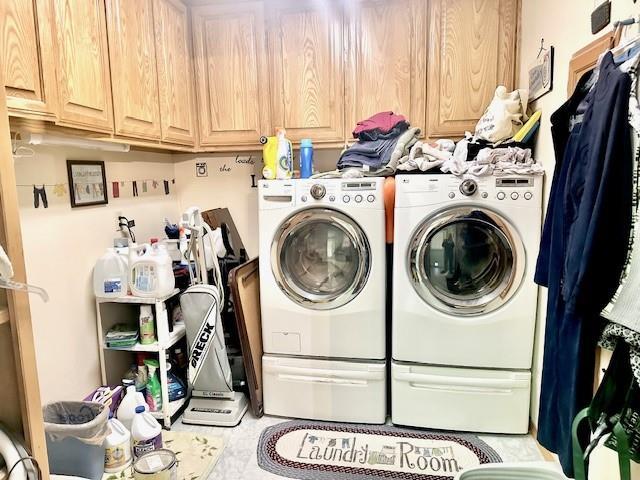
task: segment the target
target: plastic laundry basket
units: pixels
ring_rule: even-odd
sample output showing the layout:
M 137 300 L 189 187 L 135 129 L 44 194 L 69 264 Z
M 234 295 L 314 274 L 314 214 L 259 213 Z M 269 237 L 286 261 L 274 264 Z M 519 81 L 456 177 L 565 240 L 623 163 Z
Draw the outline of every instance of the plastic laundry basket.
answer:
M 82 477 L 94 480 L 101 479 L 104 471 L 105 439 L 109 433 L 108 421 L 109 409 L 102 404 L 90 402 L 57 402 L 46 405 L 43 409 L 44 423 L 50 471 L 54 474 Z
M 567 480 L 565 476 L 559 471 L 555 465 L 548 462 L 534 462 L 532 463 L 492 464 L 483 465 L 463 471 L 456 476 L 454 480 Z

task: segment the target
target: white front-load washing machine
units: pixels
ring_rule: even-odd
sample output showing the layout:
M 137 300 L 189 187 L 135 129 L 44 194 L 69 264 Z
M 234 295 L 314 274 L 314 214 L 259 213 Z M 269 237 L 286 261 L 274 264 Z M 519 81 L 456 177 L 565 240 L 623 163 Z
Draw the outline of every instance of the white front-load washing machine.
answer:
M 348 180 L 338 179 L 260 181 L 259 188 L 260 281 L 263 347 L 264 413 L 284 416 L 325 420 L 373 423 L 384 423 L 386 414 L 385 371 L 385 297 L 386 293 L 385 222 L 382 178 Z
M 528 432 L 532 354 L 535 332 L 537 288 L 533 281 L 533 272 L 539 247 L 542 211 L 541 203 L 543 176 L 517 176 L 462 178 L 451 175 L 399 175 L 396 180 L 392 337 L 392 421 L 399 424 L 443 429 L 503 433 L 524 433 Z

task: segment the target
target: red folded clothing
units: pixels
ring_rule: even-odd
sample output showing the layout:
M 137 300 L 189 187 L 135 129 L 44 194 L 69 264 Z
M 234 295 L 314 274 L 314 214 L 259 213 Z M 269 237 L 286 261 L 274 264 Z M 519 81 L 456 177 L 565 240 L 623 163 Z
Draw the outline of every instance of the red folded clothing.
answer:
M 378 113 L 364 120 L 357 122 L 357 125 L 353 132 L 353 137 L 357 138 L 360 133 L 378 129 L 382 133 L 386 133 L 393 129 L 397 124 L 407 120 L 403 115 L 397 115 L 390 111 Z

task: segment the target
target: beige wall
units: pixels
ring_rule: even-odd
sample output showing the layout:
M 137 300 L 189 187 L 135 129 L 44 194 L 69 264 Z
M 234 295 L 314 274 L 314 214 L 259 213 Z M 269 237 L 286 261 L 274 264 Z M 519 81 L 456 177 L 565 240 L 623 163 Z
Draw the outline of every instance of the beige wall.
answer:
M 538 160 L 543 164 L 547 174 L 545 184 L 545 208 L 555 164 L 550 128 L 549 117 L 567 98 L 568 63 L 573 53 L 597 37 L 590 32 L 590 14 L 594 7 L 594 2 L 585 0 L 522 0 L 522 19 L 520 57 L 521 62 L 520 71 L 521 86 L 526 87 L 528 67 L 538 54 L 541 38 L 544 38 L 545 46 L 555 46 L 555 62 L 553 91 L 540 99 L 533 105 L 534 110 L 542 109 L 542 122 L 538 140 L 536 155 Z M 542 351 L 546 305 L 546 289 L 541 289 L 538 314 L 539 318 L 534 363 L 535 386 L 532 396 L 532 419 L 537 425 L 539 388 L 541 376 Z M 640 14 L 640 6 L 629 0 L 612 0 L 612 21 Z M 604 29 L 600 34 L 606 33 Z
M 135 219 L 138 242 L 153 236 L 163 236 L 163 217 L 176 218 L 179 210 L 175 191 L 166 197 L 162 185 L 155 191 L 150 184 L 148 193 L 143 193 L 139 183 L 139 198 L 132 198 L 131 182 L 121 188 L 121 197 L 113 200 L 109 183 L 109 204 L 105 206 L 87 207 L 71 209 L 68 195 L 57 197 L 53 194 L 53 187 L 46 187 L 50 208 L 34 209 L 32 184 L 48 184 L 67 183 L 66 159 L 105 160 L 107 180 L 172 179 L 175 175 L 170 155 L 132 152 L 126 154 L 54 147 L 38 147 L 34 158 L 20 158 L 15 161 L 17 180 L 18 191 L 27 275 L 30 282 L 45 288 L 51 297 L 46 305 L 38 297 L 32 296 L 31 303 L 39 375 L 43 402 L 64 399 L 80 399 L 100 383 L 97 337 L 95 323 L 95 307 L 92 284 L 92 269 L 97 259 L 119 234 L 116 229 L 118 213 Z
M 248 155 L 243 154 L 237 162 L 235 156 L 223 155 L 173 155 L 142 152 L 116 153 L 62 147 L 36 147 L 34 157 L 16 159 L 15 163 L 27 274 L 30 282 L 46 289 L 51 297 L 48 304 L 33 296 L 31 302 L 42 402 L 82 398 L 100 383 L 97 337 L 92 280 L 92 270 L 96 261 L 120 234 L 117 230 L 117 216 L 121 214 L 136 221 L 135 232 L 139 243 L 153 237 L 163 237 L 163 217 L 177 221 L 181 212 L 192 205 L 200 206 L 203 210 L 225 206 L 230 209 L 249 254 L 254 257 L 258 252 L 257 211 L 257 188 L 251 188 L 251 172 L 260 178 L 261 152 L 252 155 L 253 164 L 246 162 Z M 71 209 L 68 194 L 58 198 L 53 192 L 53 184 L 67 184 L 66 159 L 106 161 L 109 205 Z M 50 207 L 34 209 L 33 185 L 45 184 Z M 317 152 L 317 164 L 324 170 L 334 169 L 339 151 Z M 142 192 L 142 182 L 138 182 L 139 198 L 133 198 L 130 180 L 156 179 L 161 183 L 155 191 L 149 181 L 147 194 Z M 209 174 L 202 179 L 195 176 L 195 163 L 206 161 Z M 127 180 L 126 184 L 120 187 L 120 198 L 112 199 L 111 184 L 113 180 Z M 176 178 L 169 196 L 164 195 L 162 180 Z
M 258 238 L 257 223 L 258 219 L 257 202 L 257 188 L 252 188 L 251 174 L 256 174 L 256 181 L 261 177 L 261 152 L 256 152 L 250 156 L 254 164 L 247 163 L 250 154 L 242 153 L 239 157 L 227 155 L 174 155 L 176 181 L 178 188 L 179 209 L 184 210 L 191 206 L 199 206 L 203 210 L 219 207 L 228 207 L 250 257 L 258 255 Z M 340 153 L 337 149 L 329 151 L 316 151 L 314 155 L 315 168 L 325 172 L 334 169 Z M 199 161 L 207 163 L 208 177 L 196 177 L 196 165 Z M 296 150 L 295 155 L 296 162 L 298 158 Z

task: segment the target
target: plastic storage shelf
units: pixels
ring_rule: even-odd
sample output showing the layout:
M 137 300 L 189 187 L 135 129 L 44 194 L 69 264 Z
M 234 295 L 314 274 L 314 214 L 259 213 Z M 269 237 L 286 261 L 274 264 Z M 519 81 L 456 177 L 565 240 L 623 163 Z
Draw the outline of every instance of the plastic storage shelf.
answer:
M 189 400 L 190 390 L 184 399 L 169 402 L 165 352 L 185 337 L 186 331 L 185 326 L 179 323 L 174 326 L 173 330 L 169 332 L 169 315 L 165 302 L 178 294 L 180 290 L 176 289 L 171 294 L 158 298 L 143 298 L 131 296 L 126 296 L 112 299 L 104 298 L 96 298 L 97 326 L 99 351 L 102 383 L 107 384 L 119 383 L 119 377 L 127 366 L 127 358 L 118 358 L 122 352 L 142 352 L 157 353 L 160 366 L 158 370 L 162 389 L 163 407 L 161 411 L 151 412 L 153 416 L 160 420 L 165 428 L 169 429 L 173 420 Z M 122 320 L 125 312 L 130 321 L 135 321 L 136 313 L 126 305 L 154 305 L 157 342 L 147 345 L 137 344 L 131 347 L 107 347 L 104 340 L 104 336 L 111 327 Z

